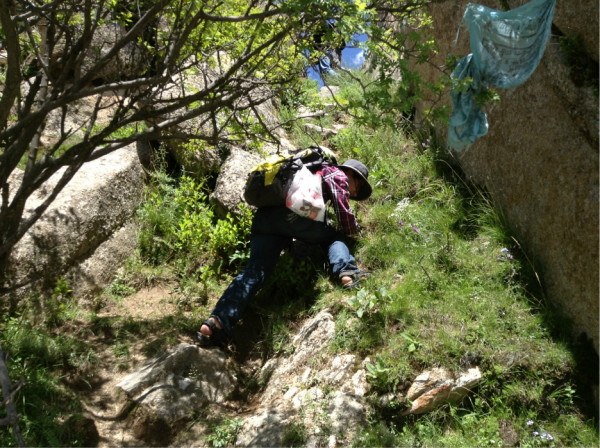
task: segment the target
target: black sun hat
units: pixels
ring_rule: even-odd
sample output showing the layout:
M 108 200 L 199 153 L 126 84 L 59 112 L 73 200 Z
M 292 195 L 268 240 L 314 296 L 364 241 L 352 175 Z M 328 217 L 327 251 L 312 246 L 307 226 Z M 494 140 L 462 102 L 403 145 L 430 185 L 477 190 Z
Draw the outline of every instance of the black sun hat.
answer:
M 358 176 L 355 176 L 361 180 L 358 192 L 356 197 L 352 198 L 358 201 L 365 200 L 371 196 L 372 192 L 372 188 L 367 179 L 368 177 L 368 170 L 366 166 L 362 163 L 354 159 L 349 159 L 341 165 L 339 165 L 339 168 L 345 171 L 350 170 Z

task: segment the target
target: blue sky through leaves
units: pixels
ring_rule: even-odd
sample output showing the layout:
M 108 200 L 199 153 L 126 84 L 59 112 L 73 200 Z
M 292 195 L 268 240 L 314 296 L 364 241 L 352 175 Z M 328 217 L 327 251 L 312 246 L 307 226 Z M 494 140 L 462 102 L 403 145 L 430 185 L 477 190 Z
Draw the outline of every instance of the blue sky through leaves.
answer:
M 350 46 L 346 46 L 342 52 L 342 66 L 349 69 L 357 69 L 361 67 L 364 61 L 364 51 L 363 49 Z M 313 79 L 317 80 L 319 84 L 319 88 L 323 86 L 323 83 L 317 70 L 313 67 L 309 67 L 307 72 L 309 79 Z M 355 38 L 360 42 L 364 42 L 368 39 L 366 33 L 361 35 L 356 35 Z

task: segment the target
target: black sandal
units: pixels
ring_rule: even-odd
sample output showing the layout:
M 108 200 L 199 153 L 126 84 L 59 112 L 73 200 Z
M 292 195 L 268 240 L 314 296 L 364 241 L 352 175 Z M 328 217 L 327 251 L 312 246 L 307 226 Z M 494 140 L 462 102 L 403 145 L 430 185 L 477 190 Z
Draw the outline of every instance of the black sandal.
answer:
M 218 328 L 215 322 L 215 317 L 212 316 L 205 321 L 201 324 L 209 327 L 212 333 L 210 336 L 205 335 L 198 331 L 195 337 L 202 347 L 208 347 L 215 346 L 219 347 L 224 348 L 228 345 L 229 339 L 225 330 L 221 328 Z
M 343 285 L 343 289 L 350 289 L 357 288 L 360 282 L 372 274 L 368 272 L 344 272 L 340 274 L 340 278 L 346 276 L 351 277 L 352 281 Z

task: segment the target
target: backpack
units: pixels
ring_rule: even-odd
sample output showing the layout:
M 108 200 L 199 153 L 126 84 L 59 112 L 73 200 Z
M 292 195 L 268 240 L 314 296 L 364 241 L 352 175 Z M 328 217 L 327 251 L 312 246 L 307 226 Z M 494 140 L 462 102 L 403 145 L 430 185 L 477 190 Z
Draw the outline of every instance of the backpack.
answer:
M 294 176 L 303 166 L 308 168 L 313 173 L 317 172 L 324 164 L 336 165 L 337 161 L 334 155 L 329 149 L 318 146 L 311 146 L 307 148 L 284 152 L 270 156 L 266 161 L 258 165 L 249 173 L 244 190 L 243 197 L 248 204 L 258 207 L 279 206 L 285 206 L 287 193 Z

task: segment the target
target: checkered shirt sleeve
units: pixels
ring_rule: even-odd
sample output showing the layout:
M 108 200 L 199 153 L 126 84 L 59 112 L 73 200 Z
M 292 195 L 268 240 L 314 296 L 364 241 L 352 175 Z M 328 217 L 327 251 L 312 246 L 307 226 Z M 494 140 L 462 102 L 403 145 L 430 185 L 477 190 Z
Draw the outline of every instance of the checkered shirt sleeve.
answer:
M 339 223 L 344 233 L 349 236 L 357 234 L 360 228 L 355 215 L 350 206 L 349 199 L 349 188 L 348 179 L 345 173 L 340 169 L 334 166 L 325 165 L 321 171 L 323 183 L 323 191 L 325 200 L 330 200 L 337 217 Z

